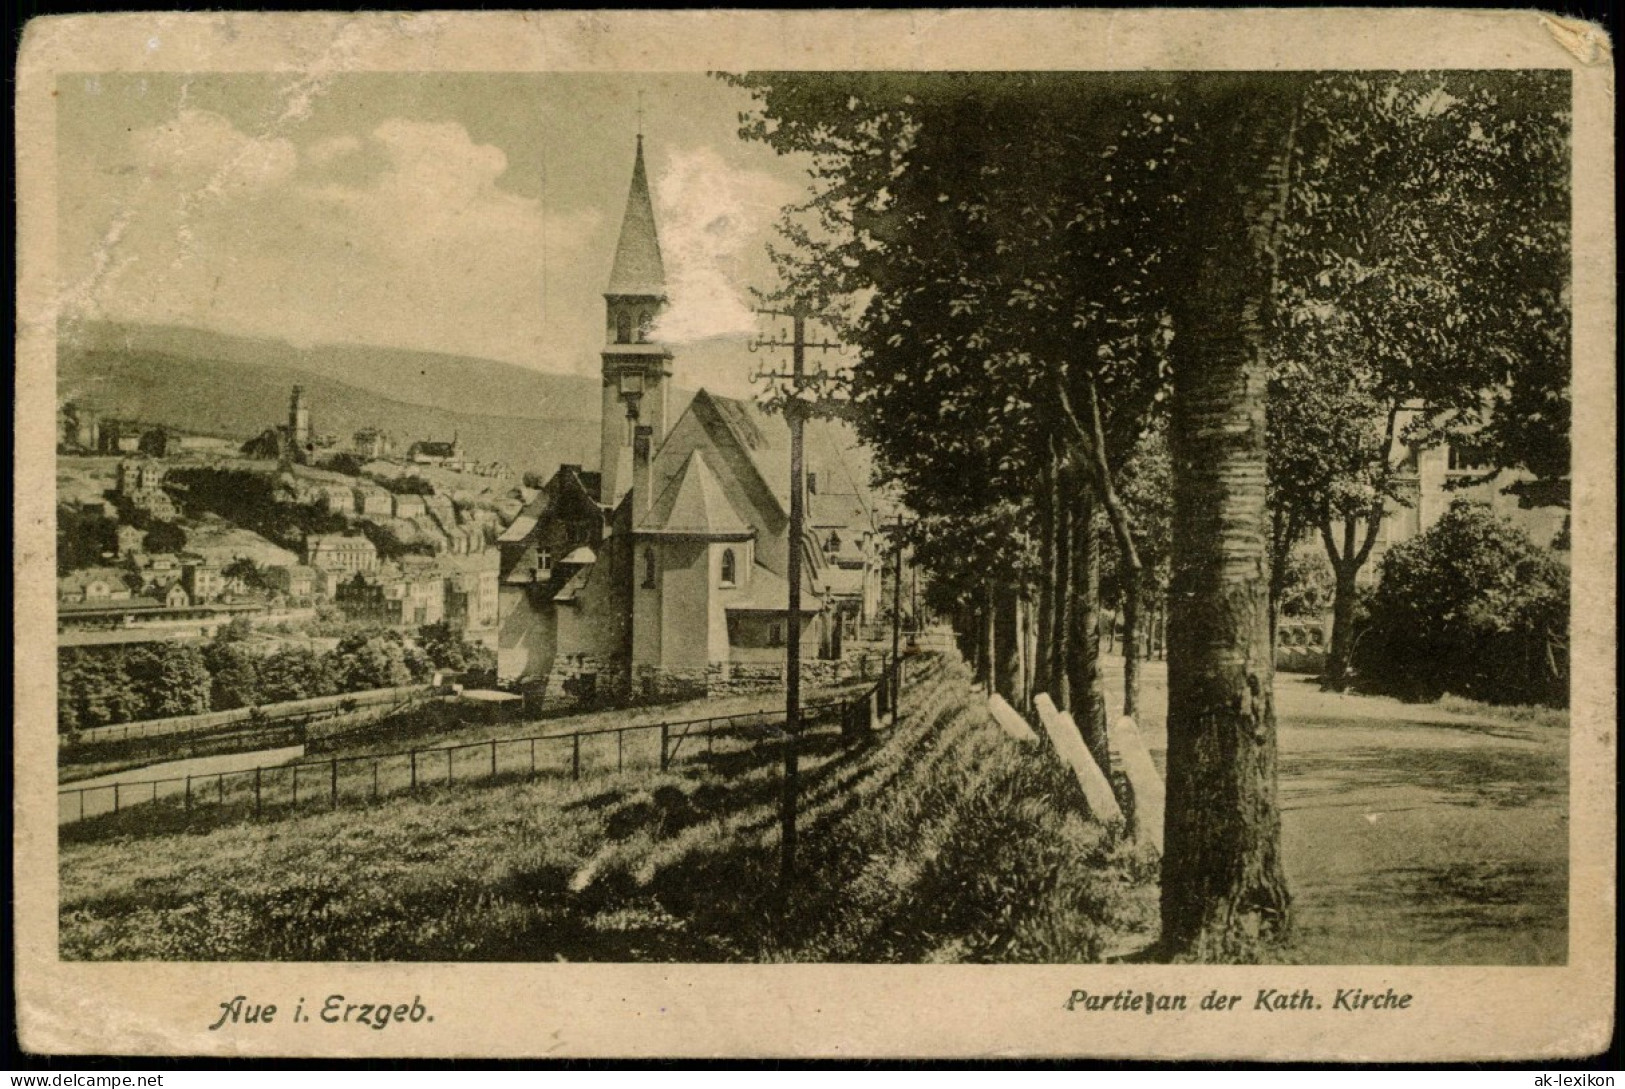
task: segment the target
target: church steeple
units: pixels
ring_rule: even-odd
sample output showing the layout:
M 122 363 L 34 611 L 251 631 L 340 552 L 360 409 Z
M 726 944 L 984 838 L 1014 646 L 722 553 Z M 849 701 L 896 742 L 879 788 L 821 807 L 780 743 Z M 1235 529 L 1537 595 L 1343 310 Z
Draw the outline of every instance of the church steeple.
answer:
M 637 137 L 636 157 L 619 239 L 606 295 L 631 295 L 664 297 L 665 273 L 648 185 L 643 150 L 642 134 Z
M 622 225 L 606 294 L 606 343 L 602 353 L 603 383 L 601 434 L 601 503 L 615 507 L 632 483 L 632 443 L 638 426 L 648 426 L 653 447 L 657 448 L 665 436 L 672 355 L 666 348 L 650 340 L 654 326 L 667 301 L 664 270 L 643 154 L 643 140 L 640 132 Z

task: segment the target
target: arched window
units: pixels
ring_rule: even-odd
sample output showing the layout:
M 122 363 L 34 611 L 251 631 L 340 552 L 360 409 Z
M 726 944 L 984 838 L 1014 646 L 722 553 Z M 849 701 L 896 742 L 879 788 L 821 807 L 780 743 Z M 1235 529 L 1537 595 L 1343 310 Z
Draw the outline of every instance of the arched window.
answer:
M 734 551 L 726 548 L 721 555 L 720 576 L 720 585 L 725 586 L 732 586 L 736 584 L 736 560 Z
M 616 316 L 616 343 L 632 343 L 632 318 L 629 312 L 621 311 Z
M 653 547 L 647 547 L 643 555 L 644 569 L 643 588 L 652 588 L 656 587 L 656 555 Z
M 637 328 L 637 342 L 642 343 L 648 342 L 652 328 L 653 319 L 650 311 L 644 310 L 639 313 Z

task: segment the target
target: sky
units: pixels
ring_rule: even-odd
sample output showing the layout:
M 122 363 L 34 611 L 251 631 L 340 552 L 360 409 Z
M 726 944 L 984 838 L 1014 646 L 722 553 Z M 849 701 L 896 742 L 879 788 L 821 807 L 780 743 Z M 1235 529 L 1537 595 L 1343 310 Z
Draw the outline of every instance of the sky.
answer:
M 481 356 L 555 373 L 597 374 L 604 333 L 603 298 L 633 165 L 639 111 L 672 304 L 657 334 L 675 350 L 678 384 L 743 393 L 755 360 L 743 347 L 759 324 L 750 312 L 748 289 L 772 284 L 765 247 L 781 208 L 807 192 L 806 165 L 737 139 L 738 115 L 751 106 L 747 95 L 701 74 L 350 73 L 314 79 L 297 74 L 105 74 L 61 76 L 58 83 L 58 263 L 63 317 L 184 325 L 308 344 L 349 342 Z

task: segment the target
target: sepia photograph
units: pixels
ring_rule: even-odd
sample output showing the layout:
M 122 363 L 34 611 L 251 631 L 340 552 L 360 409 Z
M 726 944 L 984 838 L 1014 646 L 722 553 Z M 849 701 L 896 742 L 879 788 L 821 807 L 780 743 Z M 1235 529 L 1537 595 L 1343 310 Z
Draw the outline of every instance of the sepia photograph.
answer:
M 1034 1001 L 1086 1034 L 1022 1053 L 1161 1054 L 1169 1039 L 1101 1048 L 1107 1026 L 1230 1034 L 1225 1014 L 1326 1035 L 1358 1021 L 1360 1047 L 1441 1017 L 1457 985 L 1416 969 L 1572 969 L 1612 949 L 1612 853 L 1575 855 L 1575 819 L 1613 826 L 1613 788 L 1575 770 L 1614 751 L 1612 665 L 1577 688 L 1584 657 L 1612 659 L 1613 580 L 1588 568 L 1611 554 L 1613 429 L 1580 431 L 1576 330 L 1595 327 L 1597 290 L 1577 283 L 1577 66 L 1570 64 L 1138 65 L 771 64 L 743 49 L 733 63 L 475 65 L 83 65 L 52 58 L 32 161 L 49 174 L 51 203 L 23 204 L 24 228 L 53 255 L 21 342 L 18 377 L 55 397 L 55 441 L 26 467 L 48 537 L 16 575 L 54 588 L 54 635 L 37 612 L 30 776 L 50 776 L 55 808 L 18 825 L 49 971 L 203 972 L 163 1053 L 278 1035 L 276 1049 L 387 1046 L 454 1020 L 442 973 L 497 966 L 557 1003 L 563 978 L 609 981 L 608 966 L 840 966 L 883 988 L 878 966 L 1049 966 Z M 1612 975 L 1601 1007 L 1582 1006 L 1546 1047 L 1611 1031 Z M 712 1055 L 820 1053 L 775 1035 L 713 1044 Z M 909 1015 L 867 1053 L 909 1053 Z M 341 979 L 387 982 L 359 1000 Z

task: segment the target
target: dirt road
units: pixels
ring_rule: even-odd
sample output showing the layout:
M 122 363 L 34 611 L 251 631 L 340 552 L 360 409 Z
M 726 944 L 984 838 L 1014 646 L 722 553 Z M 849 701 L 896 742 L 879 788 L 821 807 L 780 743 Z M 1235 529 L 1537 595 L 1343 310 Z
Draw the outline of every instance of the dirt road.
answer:
M 1310 964 L 1563 964 L 1567 957 L 1568 818 L 1568 729 L 1518 723 L 1374 697 L 1322 693 L 1311 678 L 1283 673 L 1276 679 L 1284 853 L 1297 913 L 1297 930 L 1288 959 Z M 1159 765 L 1165 749 L 1166 671 L 1162 663 L 1146 664 L 1142 729 Z M 1107 664 L 1112 707 L 1120 708 L 1121 661 Z

